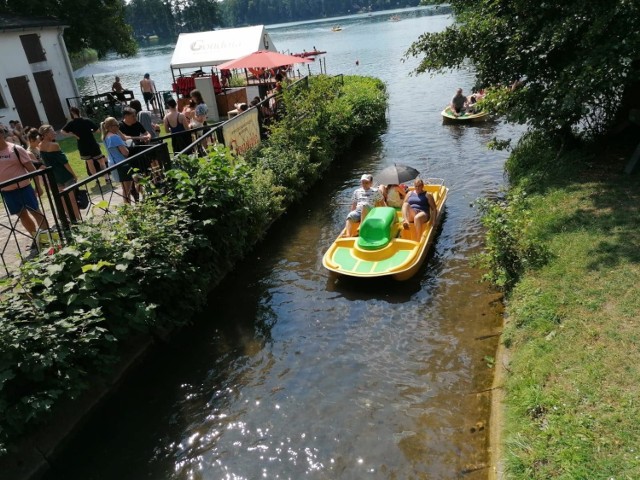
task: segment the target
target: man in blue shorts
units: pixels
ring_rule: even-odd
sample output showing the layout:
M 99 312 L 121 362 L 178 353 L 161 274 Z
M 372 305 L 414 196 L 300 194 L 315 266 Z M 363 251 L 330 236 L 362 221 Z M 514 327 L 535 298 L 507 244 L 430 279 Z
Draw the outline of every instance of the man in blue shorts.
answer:
M 34 239 L 38 229 L 48 229 L 49 227 L 46 219 L 39 209 L 38 201 L 30 180 L 24 180 L 3 186 L 0 191 L 6 208 L 11 215 L 18 215 L 20 222 Z M 29 155 L 23 147 L 9 143 L 5 139 L 6 130 L 0 133 L 0 184 L 36 170 L 32 163 Z

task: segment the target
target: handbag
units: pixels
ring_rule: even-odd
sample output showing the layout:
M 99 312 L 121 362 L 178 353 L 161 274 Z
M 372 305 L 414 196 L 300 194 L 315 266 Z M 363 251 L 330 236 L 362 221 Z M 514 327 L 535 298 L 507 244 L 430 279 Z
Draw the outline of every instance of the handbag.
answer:
M 89 196 L 87 191 L 86 190 L 82 190 L 78 188 L 74 191 L 76 200 L 79 209 L 86 209 L 89 205 Z

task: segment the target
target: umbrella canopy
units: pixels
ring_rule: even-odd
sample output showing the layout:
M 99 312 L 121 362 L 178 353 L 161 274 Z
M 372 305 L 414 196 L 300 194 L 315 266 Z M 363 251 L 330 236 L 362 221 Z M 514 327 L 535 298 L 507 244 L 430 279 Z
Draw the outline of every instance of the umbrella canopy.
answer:
M 406 165 L 398 164 L 394 164 L 394 165 L 387 167 L 374 177 L 379 184 L 384 184 L 388 185 L 405 183 L 414 179 L 418 176 L 420 172 L 414 168 Z
M 247 68 L 275 68 L 298 63 L 309 63 L 313 61 L 309 59 L 292 55 L 287 55 L 272 51 L 261 50 L 245 56 L 217 65 L 218 69 L 223 70 Z

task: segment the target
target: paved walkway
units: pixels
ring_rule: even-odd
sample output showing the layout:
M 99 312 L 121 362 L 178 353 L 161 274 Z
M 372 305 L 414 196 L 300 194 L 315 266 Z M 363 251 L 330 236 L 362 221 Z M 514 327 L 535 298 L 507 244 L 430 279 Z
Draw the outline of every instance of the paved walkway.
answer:
M 24 228 L 16 215 L 8 216 L 5 208 L 0 213 L 0 280 L 10 275 L 15 275 L 18 271 L 20 265 L 26 260 L 32 259 L 40 253 L 46 251 L 59 237 L 57 230 L 63 225 L 56 225 L 51 206 L 45 194 L 38 200 L 50 228 L 55 233 L 44 233 L 40 234 L 39 250 L 34 239 Z M 84 222 L 89 218 L 103 215 L 115 207 L 124 203 L 121 191 L 120 184 L 111 185 L 101 180 L 99 184 L 95 182 L 88 183 L 89 205 L 86 209 L 79 211 Z M 106 208 L 95 207 L 103 200 L 107 203 Z

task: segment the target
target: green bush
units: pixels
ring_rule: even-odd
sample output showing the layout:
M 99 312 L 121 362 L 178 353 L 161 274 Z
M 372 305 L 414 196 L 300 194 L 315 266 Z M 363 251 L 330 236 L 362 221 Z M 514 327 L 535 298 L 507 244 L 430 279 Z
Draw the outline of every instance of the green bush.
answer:
M 199 242 L 195 234 L 190 233 L 191 220 L 178 206 L 159 201 L 142 203 L 132 207 L 123 207 L 118 214 L 102 225 L 82 224 L 74 228 L 74 242 L 54 254 L 40 257 L 24 265 L 21 276 L 14 281 L 12 290 L 4 294 L 0 307 L 0 416 L 0 446 L 40 419 L 61 398 L 72 398 L 85 389 L 98 374 L 104 374 L 117 358 L 117 343 L 127 339 L 137 332 L 145 332 L 185 317 L 170 314 L 194 309 L 201 304 L 206 283 L 195 278 L 196 268 L 184 260 Z M 176 292 L 176 287 L 188 280 L 195 292 Z M 156 307 L 160 302 L 163 306 L 162 317 Z
M 512 190 L 506 200 L 495 200 L 483 199 L 477 202 L 482 215 L 482 221 L 487 230 L 485 252 L 479 255 L 480 262 L 487 271 L 483 278 L 504 290 L 509 291 L 528 268 L 535 268 L 545 263 L 549 256 L 547 247 L 532 231 L 532 223 L 526 194 L 518 190 Z
M 11 280 L 0 304 L 0 452 L 5 451 L 14 439 L 43 420 L 60 399 L 73 398 L 105 374 L 118 359 L 123 344 L 135 336 L 184 324 L 206 302 L 206 291 L 226 274 L 236 261 L 263 236 L 270 224 L 299 196 L 356 137 L 377 131 L 385 122 L 386 97 L 384 83 L 373 79 L 346 76 L 343 82 L 323 76 L 311 81 L 308 89 L 286 89 L 282 101 L 287 115 L 271 129 L 270 138 L 244 158 L 235 159 L 226 148 L 212 148 L 205 158 L 182 157 L 176 160 L 162 191 L 154 191 L 152 185 L 146 185 L 147 201 L 122 207 L 99 223 L 87 223 L 74 226 L 72 243 L 56 253 L 26 263 L 19 278 Z

